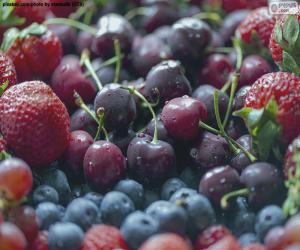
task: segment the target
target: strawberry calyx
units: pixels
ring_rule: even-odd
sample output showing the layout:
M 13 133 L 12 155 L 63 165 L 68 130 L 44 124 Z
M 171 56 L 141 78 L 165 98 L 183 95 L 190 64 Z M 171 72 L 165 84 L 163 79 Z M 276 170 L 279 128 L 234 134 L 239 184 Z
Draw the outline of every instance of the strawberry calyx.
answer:
M 282 27 L 278 21 L 275 26 L 274 32 L 276 42 L 278 43 L 283 50 L 283 60 L 280 66 L 284 71 L 292 72 L 297 75 L 300 75 L 300 56 L 299 52 L 300 46 L 300 25 L 295 15 L 290 15 L 289 14 Z
M 12 46 L 17 39 L 21 39 L 21 40 L 33 35 L 36 36 L 40 36 L 46 33 L 47 29 L 47 27 L 43 25 L 35 23 L 31 24 L 31 25 L 20 31 L 20 30 L 16 28 L 12 28 L 6 31 L 4 35 L 3 41 L 1 45 L 1 50 L 6 51 Z
M 21 18 L 13 15 L 13 13 L 15 6 L 14 6 L 10 3 L 15 3 L 15 0 L 9 1 L 10 4 L 9 6 L 5 6 L 5 3 L 8 2 L 8 1 L 4 0 L 0 9 L 0 23 L 2 27 L 10 27 L 24 24 L 26 20 L 25 18 Z
M 286 188 L 288 189 L 288 193 L 287 198 L 284 203 L 283 206 L 283 210 L 286 215 L 292 215 L 296 214 L 299 210 L 300 206 L 300 195 L 299 197 L 300 189 L 300 152 L 296 146 L 294 144 L 293 149 L 293 155 L 292 159 L 296 166 L 295 170 L 291 169 L 290 170 L 288 174 L 288 179 L 285 183 Z
M 7 88 L 9 83 L 9 82 L 7 79 L 4 83 L 0 84 L 0 98 L 1 96 Z
M 282 156 L 280 146 L 280 139 L 282 131 L 282 127 L 278 123 L 276 118 L 278 111 L 278 106 L 276 101 L 273 97 L 267 104 L 264 108 L 257 109 L 246 107 L 233 113 L 233 115 L 243 118 L 253 139 L 253 144 L 259 155 L 261 160 L 264 161 L 268 160 L 272 152 L 278 160 L 282 161 Z

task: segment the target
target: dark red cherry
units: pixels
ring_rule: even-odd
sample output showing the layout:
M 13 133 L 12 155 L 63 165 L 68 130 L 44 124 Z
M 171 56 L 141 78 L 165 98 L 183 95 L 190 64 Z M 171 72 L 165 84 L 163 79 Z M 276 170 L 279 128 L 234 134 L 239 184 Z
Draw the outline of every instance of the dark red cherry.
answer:
M 96 113 L 99 108 L 104 108 L 104 124 L 106 129 L 110 131 L 121 129 L 123 130 L 129 126 L 136 118 L 136 104 L 134 99 L 132 95 L 127 90 L 120 88 L 120 84 L 108 84 L 103 87 L 103 89 L 99 91 L 94 101 L 94 109 Z
M 175 161 L 176 159 L 174 150 L 172 146 L 168 143 L 160 140 L 154 141 L 152 137 L 148 135 L 144 134 L 138 134 L 130 143 L 128 148 L 127 153 L 128 164 L 129 170 L 133 177 L 139 181 L 147 185 L 156 186 L 163 183 L 167 179 L 172 176 L 175 172 Z
M 244 86 L 238 90 L 235 96 L 233 104 L 233 111 L 236 111 L 242 109 L 244 106 L 245 101 L 246 97 L 246 96 L 248 92 L 251 87 L 252 86 Z
M 228 123 L 225 130 L 226 130 L 227 135 L 233 139 L 236 140 L 242 136 L 248 133 L 248 131 L 244 121 L 240 118 L 232 117 L 234 118 L 229 119 Z
M 202 102 L 195 99 L 187 96 L 182 96 L 184 97 L 180 97 L 170 100 L 172 101 L 167 102 L 162 111 L 161 117 L 162 121 L 168 132 L 171 136 L 177 139 L 184 140 L 191 140 L 196 139 L 199 134 L 201 130 L 199 127 L 199 121 L 207 121 L 207 111 L 205 106 Z
M 167 44 L 168 42 L 168 38 L 170 34 L 171 30 L 172 32 L 172 27 L 167 25 L 163 26 L 162 26 L 156 29 L 156 30 L 152 33 L 159 38 L 165 43 Z
M 125 131 L 119 130 L 121 131 L 114 131 L 110 133 L 109 134 L 109 141 L 113 143 L 120 148 L 124 155 L 126 154 L 129 144 L 136 135 L 136 134 L 130 127 L 127 131 L 127 128 Z
M 213 86 L 219 89 L 223 87 L 223 86 L 226 82 L 227 81 L 230 74 L 233 70 L 234 69 L 229 59 L 226 55 L 220 54 L 213 54 L 208 57 L 208 58 L 205 63 L 198 76 L 198 80 L 199 84 L 208 84 Z
M 80 31 L 78 34 L 76 41 L 76 49 L 79 54 L 81 54 L 84 49 L 90 49 L 91 47 L 92 42 L 94 37 L 92 34 L 85 31 Z
M 105 141 L 96 141 L 89 147 L 85 155 L 83 164 L 84 170 L 84 174 L 88 185 L 94 190 L 99 192 L 104 191 L 111 187 L 121 179 L 124 177 L 126 169 L 126 160 L 121 151 L 117 146 L 112 143 Z

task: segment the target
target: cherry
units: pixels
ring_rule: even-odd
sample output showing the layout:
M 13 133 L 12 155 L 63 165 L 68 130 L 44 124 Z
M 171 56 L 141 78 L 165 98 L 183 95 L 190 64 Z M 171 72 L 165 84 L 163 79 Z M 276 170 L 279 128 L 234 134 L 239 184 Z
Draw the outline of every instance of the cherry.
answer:
M 199 129 L 199 121 L 207 121 L 207 113 L 205 105 L 201 102 L 195 99 L 191 98 L 187 96 L 184 96 L 173 99 L 167 103 L 164 107 L 162 111 L 161 119 L 169 134 L 173 137 L 177 139 L 184 140 L 191 140 L 197 137 L 202 129 Z
M 168 40 L 172 53 L 176 59 L 180 60 L 184 65 L 189 65 L 194 66 L 195 63 L 200 63 L 205 49 L 210 44 L 212 37 L 211 31 L 209 26 L 204 22 L 200 20 L 193 18 L 182 18 L 175 23 L 172 27 L 172 31 L 170 35 Z
M 75 176 L 80 178 L 80 180 L 83 176 L 83 162 L 85 154 L 90 145 L 94 143 L 93 139 L 90 134 L 84 131 L 80 130 L 76 130 L 72 132 L 71 133 L 69 144 L 64 154 L 64 158 L 68 172 L 72 173 Z
M 272 72 L 272 69 L 270 65 L 266 60 L 261 57 L 257 55 L 253 55 L 246 57 L 243 61 L 242 66 L 240 72 L 239 84 L 240 88 L 242 86 L 251 85 L 259 78 L 263 75 Z
M 186 9 L 185 7 L 182 11 L 181 9 L 181 16 L 182 18 L 187 17 L 192 17 L 197 14 L 201 13 L 201 8 L 200 10 L 199 6 L 195 5 L 188 5 Z
M 136 135 L 134 131 L 133 130 L 129 128 L 128 130 L 122 131 L 123 130 L 118 131 L 114 131 L 110 133 L 109 134 L 109 141 L 113 143 L 120 148 L 124 155 L 126 154 L 129 144 L 135 136 Z
M 166 26 L 162 26 L 156 29 L 153 33 L 154 35 L 160 39 L 166 44 L 168 43 L 168 38 L 172 30 L 171 26 L 165 25 Z
M 37 216 L 34 209 L 28 206 L 20 206 L 22 207 L 17 207 L 12 209 L 9 214 L 9 221 L 16 225 L 23 233 L 26 238 L 28 242 L 31 242 L 37 237 L 39 229 L 40 224 Z
M 19 228 L 13 224 L 8 222 L 5 222 L 0 224 L 0 243 L 1 249 L 10 250 L 26 250 L 27 244 L 25 236 Z
M 130 173 L 139 181 L 148 185 L 154 186 L 163 183 L 167 179 L 173 175 L 175 171 L 175 161 L 176 159 L 174 150 L 172 146 L 167 142 L 155 139 L 154 141 L 151 136 L 141 133 L 130 142 L 127 152 L 128 165 Z
M 230 74 L 233 70 L 233 66 L 227 56 L 222 54 L 213 54 L 208 57 L 204 66 L 200 72 L 198 76 L 198 80 L 200 84 L 208 84 L 212 85 L 217 88 L 222 88 L 223 86 L 226 82 L 227 81 Z
M 71 131 L 79 130 L 83 130 L 87 132 L 92 136 L 95 136 L 97 129 L 98 125 L 96 121 L 84 110 L 80 108 L 74 112 L 71 116 L 70 123 Z M 94 109 L 92 105 L 87 105 L 87 106 L 90 110 Z
M 233 111 L 236 111 L 242 109 L 244 106 L 245 101 L 246 97 L 246 96 L 248 92 L 251 87 L 251 86 L 246 85 L 248 86 L 244 86 L 239 89 L 236 94 L 234 99 L 233 106 Z
M 169 48 L 161 39 L 156 36 L 152 34 L 146 36 L 142 39 L 140 43 L 137 47 L 133 49 L 132 54 L 132 63 L 134 68 L 138 74 L 144 77 L 147 75 L 147 74 L 151 69 L 153 67 L 162 61 L 171 58 L 171 53 Z
M 286 242 L 285 237 L 286 231 L 285 233 L 285 228 L 280 226 L 278 226 L 269 230 L 264 240 L 264 243 L 268 250 L 279 250 L 284 249 L 285 246 L 287 246 L 287 240 Z
M 46 231 L 39 231 L 38 235 L 32 243 L 31 241 L 31 250 L 49 250 L 48 243 L 48 232 Z
M 133 97 L 127 90 L 120 88 L 121 86 L 117 84 L 108 84 L 103 87 L 103 89 L 99 91 L 94 101 L 94 109 L 96 113 L 99 108 L 104 108 L 104 125 L 109 131 L 127 128 L 136 118 L 136 104 Z
M 172 60 L 168 60 L 160 63 L 151 69 L 147 76 L 145 85 L 142 91 L 146 96 L 148 100 L 155 102 L 158 96 L 162 104 L 163 103 L 171 99 L 185 95 L 189 95 L 191 92 L 191 88 L 190 83 L 184 74 L 180 63 Z M 157 94 L 156 88 L 159 92 Z
M 84 49 L 88 49 L 91 48 L 92 42 L 94 37 L 91 33 L 84 31 L 80 31 L 77 36 L 76 43 L 76 49 L 79 54 L 81 54 Z
M 228 166 L 223 166 L 214 168 L 206 172 L 200 181 L 199 188 L 199 192 L 203 194 L 213 202 L 216 207 L 220 206 L 220 201 L 223 196 L 227 193 L 237 189 L 240 185 L 239 175 L 237 171 L 231 167 L 227 165 Z
M 67 54 L 73 52 L 74 46 L 74 42 L 76 39 L 76 33 L 75 29 L 71 27 L 66 25 L 57 24 L 53 24 L 48 26 L 51 31 L 56 34 L 60 41 L 61 42 L 64 54 Z
M 229 146 L 225 139 L 220 136 L 213 134 L 209 132 L 205 131 L 199 136 L 197 140 L 192 146 L 190 150 L 190 155 L 193 165 L 199 169 L 211 168 L 225 164 L 228 162 L 230 155 L 230 151 Z
M 83 165 L 85 178 L 89 186 L 93 189 L 97 191 L 104 191 L 113 186 L 117 182 L 125 175 L 126 165 L 126 160 L 121 151 L 117 146 L 112 143 L 105 141 L 97 141 L 90 145 L 85 155 Z
M 300 215 L 298 214 L 289 219 L 285 227 L 285 240 L 291 244 L 292 243 L 300 243 Z
M 55 15 L 55 16 L 60 17 L 68 17 L 71 13 L 75 11 L 77 7 L 72 3 L 76 3 L 78 1 L 74 0 L 68 0 L 69 4 L 70 5 L 64 6 L 63 6 L 51 4 L 51 10 Z M 51 3 L 63 4 L 66 2 L 63 0 L 49 0 L 50 2 Z
M 121 49 L 123 53 L 128 53 L 130 50 L 134 35 L 134 30 L 131 24 L 123 17 L 117 14 L 112 13 L 103 16 L 98 20 L 97 27 L 98 27 L 97 36 L 93 40 L 91 46 L 92 52 L 99 56 L 103 58 L 109 58 L 115 55 L 114 48 L 114 41 L 117 40 L 119 41 Z
M 215 123 L 216 119 L 215 117 L 214 100 L 214 93 L 216 89 L 216 88 L 210 85 L 201 85 L 193 92 L 192 97 L 200 101 L 205 104 L 208 114 L 208 122 L 211 123 Z M 219 108 L 221 116 L 221 118 L 224 118 L 227 108 L 229 100 L 229 98 L 227 94 L 221 91 L 218 91 L 219 95 Z
M 235 140 L 236 140 L 242 136 L 248 133 L 248 131 L 244 122 L 241 118 L 238 118 L 234 117 L 230 119 L 229 119 L 228 123 L 226 127 L 226 132 L 229 137 Z
M 221 239 L 214 244 L 207 248 L 206 250 L 240 250 L 240 247 L 238 242 L 233 236 L 229 235 L 227 236 L 226 236 Z
M 239 25 L 245 18 L 249 13 L 249 10 L 244 10 L 246 9 L 242 10 L 239 10 L 229 13 L 225 18 L 219 30 L 219 32 L 223 38 L 226 44 L 230 43 L 236 29 Z
M 212 31 L 212 39 L 210 45 L 210 47 L 215 48 L 222 47 L 224 46 L 224 42 L 222 37 L 218 32 L 214 31 Z
M 0 192 L 4 193 L 4 198 L 10 200 L 17 201 L 21 199 L 27 195 L 31 189 L 33 181 L 32 174 L 30 168 L 23 160 L 16 158 L 10 158 L 0 162 Z
M 76 107 L 74 95 L 74 91 L 78 92 L 84 101 L 88 103 L 92 101 L 95 96 L 97 91 L 96 87 L 92 81 L 84 76 L 82 72 L 79 68 L 75 67 L 76 64 L 73 61 L 72 63 L 66 62 L 62 62 L 55 70 L 52 76 L 51 82 L 51 86 L 53 90 L 58 96 L 66 105 L 68 109 L 72 110 Z

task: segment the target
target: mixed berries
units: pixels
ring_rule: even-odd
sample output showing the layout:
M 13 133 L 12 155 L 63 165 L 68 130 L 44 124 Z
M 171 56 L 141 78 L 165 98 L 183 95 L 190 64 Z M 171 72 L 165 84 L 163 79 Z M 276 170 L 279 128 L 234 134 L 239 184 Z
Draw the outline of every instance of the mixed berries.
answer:
M 0 250 L 300 250 L 300 105 L 299 14 L 283 15 L 271 15 L 267 0 L 183 0 L 77 1 L 43 0 L 43 6 L 38 6 L 41 1 L 31 0 L 32 6 L 24 6 L 25 0 L 15 0 L 16 6 L 9 6 L 0 13 Z

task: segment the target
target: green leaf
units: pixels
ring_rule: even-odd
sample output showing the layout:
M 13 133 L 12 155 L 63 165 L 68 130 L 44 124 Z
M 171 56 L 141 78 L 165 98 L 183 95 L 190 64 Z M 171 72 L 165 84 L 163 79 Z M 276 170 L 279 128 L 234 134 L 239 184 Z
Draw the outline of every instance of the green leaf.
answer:
M 284 51 L 283 52 L 283 65 L 282 65 L 284 70 L 290 72 L 291 72 L 299 76 L 300 74 L 300 69 L 296 61 L 288 52 Z
M 289 47 L 292 48 L 294 47 L 298 39 L 299 35 L 299 24 L 297 19 L 295 15 L 288 15 L 288 17 L 284 24 L 283 35 L 285 40 L 289 43 Z
M 7 81 L 1 84 L 0 87 L 0 98 L 1 96 L 7 88 L 9 83 L 8 80 Z
M 12 28 L 8 30 L 7 30 L 4 35 L 3 41 L 1 46 L 1 50 L 3 51 L 7 51 L 13 44 L 18 37 L 19 35 L 19 30 L 16 28 Z
M 283 32 L 281 27 L 279 23 L 277 22 L 275 25 L 274 31 L 275 33 L 275 39 L 278 44 L 285 50 L 288 50 L 288 44 L 284 41 L 283 36 Z
M 249 128 L 250 128 L 254 129 L 261 121 L 263 117 L 264 113 L 265 110 L 263 109 L 252 109 L 252 110 L 249 114 L 247 118 L 246 122 Z
M 270 99 L 266 106 L 266 108 L 265 108 L 268 113 L 269 116 L 275 120 L 276 118 L 276 116 L 278 112 L 278 105 L 274 97 Z
M 22 39 L 23 39 L 31 35 L 35 35 L 39 36 L 44 34 L 47 30 L 47 28 L 46 26 L 41 24 L 33 23 L 28 27 L 22 30 L 20 33 L 19 37 Z

